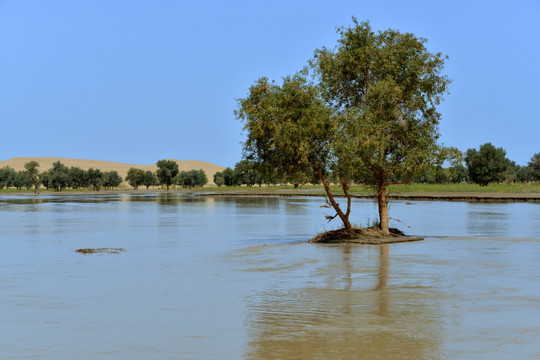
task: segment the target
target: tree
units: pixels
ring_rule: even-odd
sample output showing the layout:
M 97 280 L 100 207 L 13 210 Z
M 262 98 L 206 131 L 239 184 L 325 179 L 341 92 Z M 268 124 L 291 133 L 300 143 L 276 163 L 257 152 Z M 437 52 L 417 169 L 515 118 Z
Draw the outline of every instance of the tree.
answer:
M 22 170 L 16 172 L 14 177 L 13 180 L 13 186 L 15 186 L 17 190 L 22 190 L 23 187 L 27 187 L 29 189 L 32 185 L 32 184 L 29 179 L 26 171 Z
M 466 170 L 462 164 L 463 160 L 463 154 L 456 147 L 450 147 L 440 146 L 437 151 L 431 163 L 427 163 L 423 166 L 423 170 L 412 178 L 412 182 L 420 183 L 439 184 L 450 183 L 448 182 L 457 183 L 464 181 L 466 177 Z M 450 164 L 450 167 L 442 167 L 446 164 Z
M 51 175 L 50 170 L 47 170 L 39 174 L 39 179 L 42 185 L 45 186 L 48 191 L 52 186 L 51 181 L 50 183 Z
M 224 185 L 225 181 L 224 177 L 223 172 L 216 172 L 213 177 L 213 180 L 215 184 L 219 187 L 223 185 Z
M 540 153 L 535 153 L 531 158 L 531 159 L 528 164 L 531 174 L 531 180 L 534 181 L 540 181 Z
M 25 170 L 26 168 L 26 173 L 30 183 L 35 189 L 35 193 L 38 193 L 38 190 L 40 185 L 39 174 L 39 169 L 38 171 L 39 166 L 40 166 L 38 162 L 33 160 L 24 164 Z
M 449 166 L 450 180 L 453 183 L 458 183 L 467 182 L 468 177 L 468 173 L 466 167 L 462 164 L 455 164 L 450 167 Z
M 88 180 L 86 171 L 78 167 L 72 167 L 74 166 L 70 167 L 68 171 L 69 179 L 69 186 L 74 189 L 82 188 L 86 188 L 88 185 Z
M 190 188 L 191 190 L 191 187 L 196 187 L 197 185 L 199 173 L 195 170 L 188 170 L 190 171 L 186 171 L 184 177 L 184 186 L 186 186 Z
M 191 181 L 192 180 L 188 178 L 188 174 L 187 171 L 180 171 L 173 179 L 173 183 L 179 186 L 184 187 L 190 187 L 192 186 Z
M 438 184 L 442 184 L 447 183 L 451 181 L 450 173 L 449 170 L 439 165 L 435 165 L 426 167 L 422 173 L 416 176 L 411 181 L 417 183 Z
M 116 188 L 121 184 L 123 180 L 121 176 L 119 175 L 117 171 L 111 171 L 107 172 L 104 172 L 103 175 L 103 183 L 102 183 L 105 188 Z
M 519 166 L 519 167 L 516 171 L 516 181 L 523 183 L 533 181 L 533 177 L 532 175 L 531 168 L 528 166 Z
M 179 173 L 178 165 L 175 161 L 171 160 L 161 160 L 156 163 L 158 169 L 156 173 L 160 184 L 166 185 L 167 192 L 170 186 L 173 182 L 173 178 Z
M 242 160 L 236 164 L 234 169 L 237 179 L 238 184 L 245 184 L 250 187 L 260 182 L 261 177 L 259 173 L 257 163 L 251 160 Z
M 281 85 L 264 78 L 258 80 L 250 87 L 248 97 L 238 100 L 238 106 L 235 113 L 238 118 L 244 121 L 244 126 L 247 136 L 244 146 L 244 156 L 249 160 L 255 160 L 264 178 L 275 179 L 278 173 L 287 181 L 309 174 L 318 176 L 323 184 L 329 201 L 347 229 L 352 229 L 348 219 L 350 212 L 351 198 L 348 192 L 349 183 L 345 173 L 341 184 L 347 199 L 347 211 L 342 211 L 333 196 L 327 178 L 332 162 L 336 159 L 332 155 L 337 121 L 332 116 L 332 109 L 326 105 L 320 95 L 319 88 L 307 80 L 304 73 L 298 73 L 292 76 L 285 76 Z M 227 168 L 224 172 L 226 186 L 228 182 Z
M 13 186 L 13 182 L 15 178 L 16 174 L 15 170 L 8 166 L 4 166 L 6 167 L 0 168 L 0 189 L 6 188 L 6 189 L 12 186 Z
M 417 37 L 410 33 L 401 33 L 395 30 L 374 32 L 368 22 L 359 22 L 353 18 L 354 27 L 337 29 L 340 36 L 337 47 L 332 50 L 324 48 L 315 52 L 315 58 L 311 61 L 323 88 L 323 94 L 336 113 L 341 117 L 335 138 L 335 154 L 338 160 L 335 169 L 341 178 L 353 177 L 374 188 L 378 200 L 380 227 L 383 233 L 389 234 L 387 189 L 390 184 L 407 182 L 427 164 L 433 162 L 437 152 L 438 126 L 441 116 L 436 110 L 446 92 L 450 81 L 442 72 L 445 58 L 439 53 L 430 53 L 425 46 L 427 40 Z
M 235 174 L 234 170 L 228 167 L 223 171 L 224 185 L 227 186 L 234 186 L 238 185 L 237 178 Z
M 199 170 L 180 171 L 174 179 L 173 183 L 174 183 L 180 186 L 192 188 L 193 187 L 204 186 L 208 181 L 205 171 L 201 169 Z
M 492 182 L 500 182 L 504 179 L 503 175 L 509 165 L 509 161 L 506 157 L 506 151 L 502 148 L 497 148 L 490 143 L 486 143 L 480 146 L 479 151 L 475 149 L 468 149 L 466 153 L 465 160 L 467 166 L 470 179 L 474 182 L 482 186 L 486 186 Z
M 139 186 L 144 184 L 145 182 L 145 171 L 141 169 L 133 168 L 133 167 L 129 169 L 125 180 L 137 191 Z
M 333 123 L 331 117 L 331 109 L 324 104 L 317 87 L 306 79 L 306 72 L 301 72 L 291 76 L 285 76 L 281 85 L 271 82 L 266 78 L 260 78 L 250 87 L 248 97 L 238 100 L 238 106 L 235 113 L 238 118 L 244 121 L 244 129 L 248 135 L 244 145 L 244 155 L 246 159 L 254 161 L 262 177 L 266 179 L 274 179 L 281 178 L 281 181 L 297 184 L 309 174 L 314 174 L 320 169 L 324 174 L 327 170 L 330 151 L 328 141 L 332 135 L 331 130 Z
M 143 183 L 146 187 L 148 190 L 150 186 L 155 186 L 158 182 L 158 180 L 156 174 L 151 171 L 147 170 L 144 175 L 144 179 Z
M 197 173 L 195 182 L 196 186 L 203 187 L 208 183 L 208 178 L 205 171 L 202 169 L 197 170 L 192 170 L 195 171 Z
M 94 191 L 100 191 L 101 187 L 103 184 L 104 179 L 103 178 L 103 174 L 100 169 L 95 169 L 91 168 L 87 170 L 86 175 L 87 177 L 88 185 L 91 186 Z
M 49 187 L 53 188 L 57 191 L 61 191 L 69 185 L 69 180 L 68 168 L 63 164 L 59 160 L 58 162 L 53 163 L 53 167 L 49 171 L 50 176 L 49 181 Z
M 437 143 L 440 115 L 436 110 L 449 84 L 448 78 L 441 74 L 445 59 L 440 53 L 432 54 L 425 47 L 426 40 L 407 33 L 391 30 L 375 33 L 367 22 L 359 22 L 353 18 L 355 27 L 338 29 L 340 37 L 336 49 L 316 50 L 315 57 L 310 63 L 316 74 L 317 84 L 309 83 L 301 73 L 283 78 L 282 86 L 271 83 L 265 78 L 260 79 L 251 87 L 247 98 L 238 100 L 236 116 L 244 121 L 247 138 L 244 144 L 245 157 L 258 161 L 267 174 L 283 173 L 292 178 L 297 174 L 316 175 L 324 186 L 328 200 L 347 229 L 352 228 L 349 218 L 351 207 L 350 183 L 355 180 L 373 187 L 377 195 L 381 232 L 389 234 L 388 198 L 387 191 L 389 184 L 408 182 L 428 164 L 434 161 L 439 147 Z M 347 209 L 342 211 L 332 194 L 327 177 L 331 173 L 335 175 L 347 199 Z
M 502 176 L 505 183 L 513 183 L 515 182 L 517 178 L 517 174 L 516 173 L 519 168 L 519 164 L 518 166 L 514 161 L 507 159 L 507 163 L 506 170 L 504 171 Z

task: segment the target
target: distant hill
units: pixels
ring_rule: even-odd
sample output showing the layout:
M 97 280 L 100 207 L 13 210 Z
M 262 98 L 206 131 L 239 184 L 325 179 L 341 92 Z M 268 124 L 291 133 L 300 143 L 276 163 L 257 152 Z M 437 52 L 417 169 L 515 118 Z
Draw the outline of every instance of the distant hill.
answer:
M 18 171 L 24 169 L 24 164 L 32 160 L 37 161 L 40 165 L 39 171 L 44 171 L 52 168 L 53 163 L 59 161 L 69 167 L 75 166 L 85 170 L 90 168 L 99 169 L 102 171 L 111 171 L 116 170 L 122 178 L 126 177 L 128 170 L 132 167 L 144 170 L 156 171 L 157 167 L 155 164 L 151 165 L 141 165 L 110 162 L 97 160 L 77 159 L 54 157 L 18 157 L 7 160 L 0 161 L 0 168 L 8 166 Z M 175 160 L 178 164 L 180 171 L 195 170 L 203 169 L 208 177 L 209 185 L 213 185 L 213 175 L 217 172 L 223 171 L 225 167 L 202 161 L 192 160 Z

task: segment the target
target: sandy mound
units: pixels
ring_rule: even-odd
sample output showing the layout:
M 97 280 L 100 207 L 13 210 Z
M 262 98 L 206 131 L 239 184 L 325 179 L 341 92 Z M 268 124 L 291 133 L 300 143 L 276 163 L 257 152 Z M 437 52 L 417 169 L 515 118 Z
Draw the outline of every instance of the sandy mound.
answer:
M 102 171 L 117 171 L 122 178 L 126 177 L 128 170 L 132 167 L 144 170 L 156 171 L 157 167 L 155 164 L 151 165 L 141 165 L 111 162 L 95 160 L 77 159 L 54 157 L 37 157 L 33 158 L 27 157 L 13 158 L 8 160 L 0 161 L 0 168 L 7 166 L 11 167 L 18 171 L 24 169 L 24 164 L 32 160 L 37 161 L 40 165 L 39 171 L 43 171 L 52 168 L 54 162 L 59 161 L 68 167 L 75 166 L 87 171 L 90 168 L 99 169 Z M 213 175 L 217 172 L 224 171 L 224 167 L 201 161 L 187 160 L 175 160 L 178 164 L 180 171 L 196 170 L 203 169 L 205 172 L 209 181 L 207 185 L 214 185 L 213 180 Z
M 358 229 L 354 228 L 350 230 L 342 229 L 325 232 L 318 235 L 309 241 L 311 243 L 336 244 L 366 244 L 375 245 L 392 243 L 424 240 L 422 238 L 407 236 L 399 230 L 394 228 L 390 228 L 390 235 L 386 235 L 381 232 L 379 228 L 375 227 L 369 227 L 371 228 Z

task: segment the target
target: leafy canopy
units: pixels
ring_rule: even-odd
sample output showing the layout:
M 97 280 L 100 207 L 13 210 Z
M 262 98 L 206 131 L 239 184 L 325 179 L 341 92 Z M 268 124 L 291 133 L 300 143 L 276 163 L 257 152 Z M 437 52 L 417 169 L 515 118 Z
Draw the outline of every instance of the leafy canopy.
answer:
M 528 164 L 528 169 L 529 167 L 530 171 L 531 180 L 536 181 L 540 181 L 540 153 L 535 153 L 531 158 Z
M 13 182 L 16 175 L 16 171 L 12 168 L 8 166 L 4 166 L 3 168 L 0 168 L 0 189 L 5 188 L 3 187 L 8 188 L 13 185 Z
M 244 154 L 247 159 L 254 160 L 259 166 L 264 176 L 274 177 L 276 172 L 285 177 L 286 181 L 294 182 L 307 173 L 313 173 L 319 170 L 326 170 L 329 164 L 331 151 L 330 146 L 334 128 L 334 123 L 331 118 L 331 109 L 325 105 L 319 94 L 318 89 L 306 79 L 304 74 L 299 73 L 292 76 L 285 76 L 281 85 L 271 82 L 266 78 L 259 79 L 250 87 L 248 97 L 244 99 L 239 99 L 235 113 L 238 118 L 244 121 L 244 129 L 247 135 L 247 139 L 244 143 Z
M 502 148 L 497 148 L 490 143 L 486 143 L 481 145 L 478 151 L 475 149 L 468 149 L 466 153 L 465 159 L 468 169 L 470 179 L 474 182 L 482 186 L 486 186 L 492 182 L 500 182 L 504 179 L 503 175 L 509 165 L 509 161 L 506 157 L 506 151 Z
M 147 170 L 144 174 L 144 185 L 145 185 L 147 189 L 151 186 L 157 185 L 158 181 L 156 174 L 149 170 Z
M 425 46 L 426 40 L 409 33 L 401 33 L 395 30 L 373 31 L 368 22 L 359 22 L 353 18 L 355 27 L 338 29 L 340 38 L 335 49 L 315 50 L 315 58 L 311 62 L 323 89 L 324 97 L 340 117 L 340 122 L 335 139 L 335 154 L 338 158 L 337 171 L 350 175 L 366 184 L 375 185 L 379 191 L 388 184 L 408 181 L 423 168 L 424 164 L 434 162 L 437 152 L 438 127 L 440 115 L 436 110 L 450 82 L 448 78 L 441 74 L 445 58 L 439 53 L 430 53 Z
M 39 166 L 40 166 L 38 162 L 34 160 L 33 160 L 24 164 L 24 165 L 28 179 L 31 185 L 35 187 L 36 194 L 40 185 L 39 174 Z
M 45 175 L 48 177 L 48 185 L 46 185 L 47 188 L 52 187 L 57 191 L 61 191 L 69 185 L 70 178 L 69 175 L 69 169 L 63 164 L 59 161 L 53 163 L 53 167 L 49 170 L 49 174 Z
M 173 179 L 179 172 L 178 164 L 172 160 L 161 160 L 156 163 L 158 168 L 156 174 L 158 179 L 160 183 L 166 185 L 168 191 L 170 186 L 173 182 Z
M 281 86 L 262 77 L 251 86 L 247 98 L 239 99 L 235 115 L 243 121 L 247 136 L 244 146 L 244 157 L 257 161 L 264 172 L 263 177 L 276 178 L 276 174 L 284 175 L 290 183 L 301 177 L 317 175 L 324 185 L 329 201 L 347 228 L 351 228 L 349 220 L 351 198 L 348 190 L 350 182 L 354 180 L 373 186 L 378 196 L 381 229 L 388 234 L 387 189 L 388 184 L 408 181 L 428 164 L 436 161 L 439 147 L 437 143 L 440 115 L 436 110 L 446 92 L 450 81 L 442 72 L 445 58 L 439 53 L 430 53 L 425 46 L 426 40 L 407 33 L 390 30 L 374 32 L 368 22 L 359 22 L 353 18 L 354 27 L 337 29 L 341 39 L 333 50 L 324 48 L 315 51 L 315 57 L 310 62 L 316 82 L 306 80 L 306 71 L 284 78 Z M 338 180 L 347 198 L 347 210 L 343 212 L 334 200 L 325 177 L 330 169 Z
M 143 185 L 145 182 L 146 177 L 145 174 L 146 174 L 144 170 L 131 167 L 128 171 L 127 175 L 125 180 L 136 190 L 137 190 L 139 186 Z

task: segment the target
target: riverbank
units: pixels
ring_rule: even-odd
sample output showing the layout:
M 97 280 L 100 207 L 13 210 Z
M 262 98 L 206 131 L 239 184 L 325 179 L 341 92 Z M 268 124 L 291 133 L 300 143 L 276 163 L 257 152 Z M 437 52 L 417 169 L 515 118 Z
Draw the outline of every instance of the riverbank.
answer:
M 531 183 L 529 184 L 493 184 L 484 187 L 474 184 L 419 184 L 393 185 L 389 187 L 389 200 L 433 200 L 454 201 L 523 202 L 540 202 L 540 183 Z M 309 185 L 296 190 L 290 186 L 260 187 L 212 188 L 202 189 L 199 195 L 214 196 L 325 196 L 324 189 L 320 186 Z M 350 191 L 353 198 L 375 198 L 375 194 L 370 188 L 360 185 L 352 185 Z M 337 197 L 344 197 L 343 192 L 339 186 L 331 186 L 332 192 Z
M 388 193 L 389 200 L 422 200 L 445 201 L 475 201 L 498 202 L 540 202 L 540 194 L 536 193 L 491 193 L 469 192 L 412 192 L 408 193 Z M 221 192 L 203 192 L 195 194 L 198 196 L 220 196 L 224 197 L 251 196 L 280 196 L 284 197 L 305 196 L 324 197 L 325 195 L 322 189 L 320 192 L 300 190 L 288 191 L 280 190 L 282 191 L 260 192 L 239 191 Z M 351 198 L 376 198 L 375 194 L 365 193 L 356 193 L 352 192 Z M 341 194 L 336 194 L 335 197 L 345 197 Z
M 87 195 L 128 194 L 133 195 L 155 193 L 176 193 L 197 196 L 228 197 L 251 196 L 267 196 L 296 197 L 300 196 L 321 197 L 325 196 L 324 190 L 320 187 L 314 186 L 309 186 L 298 189 L 285 186 L 278 186 L 264 187 L 236 187 L 232 188 L 222 187 L 211 187 L 187 189 L 172 189 L 168 191 L 159 188 L 134 190 L 128 189 L 104 190 L 100 191 L 80 190 L 67 190 L 60 192 L 42 190 L 39 194 L 35 194 L 31 191 L 24 191 L 4 190 L 0 191 L 0 196 L 37 196 L 52 195 L 56 196 Z M 540 202 L 540 194 L 534 185 L 529 188 L 531 192 L 524 192 L 525 186 L 515 187 L 516 191 L 488 191 L 473 191 L 471 186 L 466 190 L 456 191 L 452 188 L 442 189 L 438 191 L 420 191 L 414 188 L 415 185 L 396 187 L 390 191 L 389 196 L 390 200 L 407 200 L 462 201 L 507 202 Z M 374 194 L 362 187 L 354 186 L 351 192 L 353 198 L 375 198 Z M 333 189 L 336 197 L 344 197 L 337 187 Z M 423 189 L 430 187 L 424 185 Z

